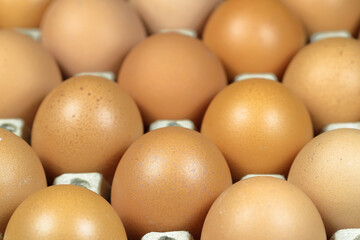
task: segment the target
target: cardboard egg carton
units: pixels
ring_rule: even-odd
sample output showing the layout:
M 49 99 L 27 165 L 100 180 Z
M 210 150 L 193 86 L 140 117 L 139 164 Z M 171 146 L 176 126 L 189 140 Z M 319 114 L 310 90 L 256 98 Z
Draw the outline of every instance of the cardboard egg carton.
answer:
M 53 185 L 75 185 L 84 187 L 100 195 L 109 201 L 110 197 L 111 185 L 105 180 L 102 174 L 94 172 L 95 173 L 66 173 L 61 175 L 56 178 L 55 179 Z
M 330 240 L 360 240 L 360 230 L 359 228 L 357 229 L 343 229 L 338 231 L 332 236 Z
M 234 82 L 236 82 L 244 80 L 253 79 L 257 79 L 257 78 L 270 80 L 274 81 L 278 81 L 278 79 L 275 74 L 271 73 L 245 73 L 243 74 L 239 74 L 234 78 Z
M 356 129 L 360 130 L 360 122 L 350 122 L 346 123 L 333 123 L 326 126 L 322 129 L 322 132 L 325 132 L 337 129 L 345 128 L 349 128 Z
M 109 71 L 104 71 L 106 72 L 85 72 L 79 73 L 75 75 L 74 76 L 74 77 L 81 76 L 89 76 L 102 77 L 111 81 L 115 82 L 115 74 L 113 72 Z
M 190 233 L 186 231 L 173 231 L 171 232 L 152 232 L 145 235 L 140 239 L 142 240 L 194 240 L 194 239 Z
M 160 128 L 169 127 L 175 127 L 173 126 L 187 128 L 193 130 L 195 130 L 195 125 L 191 120 L 185 119 L 183 120 L 158 120 L 152 123 L 149 128 L 149 131 L 155 130 Z
M 185 35 L 190 37 L 197 38 L 198 38 L 197 32 L 195 30 L 189 29 L 163 29 L 158 32 L 160 33 L 176 33 Z
M 0 128 L 6 129 L 7 130 L 22 138 L 26 141 L 29 141 L 30 135 L 30 130 L 26 125 L 24 120 L 19 118 L 9 118 L 7 119 L 0 119 Z

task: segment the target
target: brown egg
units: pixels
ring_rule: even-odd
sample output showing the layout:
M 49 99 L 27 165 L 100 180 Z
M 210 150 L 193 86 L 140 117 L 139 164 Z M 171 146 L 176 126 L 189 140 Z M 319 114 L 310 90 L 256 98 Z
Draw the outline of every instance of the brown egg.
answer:
M 47 7 L 52 0 L 0 0 L 0 28 L 35 28 L 39 27 L 42 16 Z
M 44 170 L 38 157 L 35 152 L 24 140 L 12 133 L 4 129 L 0 128 L 0 206 L 0 236 L 4 231 L 9 220 L 14 211 L 23 200 L 33 193 L 41 189 L 46 187 L 46 179 Z
M 360 190 L 359 186 L 360 178 L 359 172 L 360 166 L 360 131 L 353 129 L 339 129 L 323 133 L 312 140 L 301 150 L 294 161 L 289 174 L 289 181 L 299 187 L 310 197 L 317 207 L 324 221 L 327 232 L 329 237 L 337 230 L 348 228 L 360 228 L 360 214 L 359 210 L 360 202 Z
M 206 112 L 202 123 L 201 132 L 203 134 L 215 143 L 223 153 L 229 165 L 234 181 L 238 180 L 243 176 L 247 174 L 281 174 L 286 175 L 290 167 L 293 160 L 298 152 L 313 136 L 313 130 L 309 114 L 300 100 L 281 84 L 277 82 L 263 79 L 251 79 L 234 83 L 224 89 L 214 98 Z
M 223 62 L 227 70 L 230 77 L 233 78 L 238 74 L 243 73 L 262 73 L 271 72 L 281 77 L 286 67 L 291 59 L 299 49 L 305 45 L 306 38 L 305 31 L 301 23 L 283 4 L 276 0 L 228 0 L 221 4 L 210 17 L 205 27 L 203 39 L 205 44 L 218 55 Z
M 215 55 L 205 47 L 203 43 L 197 39 L 175 33 L 168 33 L 166 34 L 158 34 L 148 38 L 133 49 L 126 58 L 119 73 L 118 82 L 135 100 L 139 107 L 146 125 L 158 119 L 189 119 L 199 126 L 206 108 L 211 100 L 227 83 L 226 75 L 221 63 Z
M 65 74 L 68 77 L 81 72 L 104 71 L 110 71 L 117 72 L 124 56 L 135 44 L 145 38 L 145 30 L 139 18 L 134 11 L 130 7 L 127 2 L 119 0 L 59 0 L 50 5 L 44 16 L 41 26 L 42 32 L 42 43 L 57 59 Z
M 29 37 L 12 30 L 0 30 L 0 54 L 1 58 L 0 65 L 0 118 L 23 118 L 29 126 L 32 124 L 36 112 L 41 102 L 45 95 L 58 85 L 61 81 L 61 75 L 58 67 L 52 56 L 41 47 L 41 45 Z
M 206 218 L 202 232 L 201 240 L 217 240 L 221 239 L 232 240 L 244 239 L 251 240 L 259 239 L 264 240 L 326 240 L 325 228 L 320 215 L 313 202 L 299 189 L 286 181 L 271 177 L 254 177 L 236 183 L 225 191 L 213 204 Z
M 84 76 L 68 79 L 56 88 L 45 98 L 38 111 L 34 122 L 32 134 L 32 146 L 38 154 L 44 166 L 46 172 L 50 180 L 63 173 L 88 172 L 101 172 L 110 183 L 116 168 L 121 157 L 127 148 L 135 139 L 143 134 L 143 127 L 140 113 L 134 101 L 115 83 L 101 77 Z
M 287 69 L 283 80 L 283 84 L 294 92 L 305 104 L 311 115 L 315 130 L 318 132 L 329 123 L 359 121 L 360 119 L 360 93 L 360 42 L 354 39 L 340 38 L 331 38 L 312 43 L 301 50 L 294 58 Z
M 223 0 L 174 0 L 170 1 L 164 0 L 154 0 L 150 1 L 146 0 L 130 0 L 130 2 L 135 8 L 144 21 L 149 31 L 152 33 L 158 32 L 163 29 L 191 29 L 200 32 L 211 11 Z
M 229 169 L 223 156 L 216 146 L 196 131 L 178 127 L 167 127 L 158 129 L 145 134 L 130 146 L 119 163 L 113 181 L 111 201 L 113 206 L 121 217 L 130 239 L 140 239 L 144 234 L 154 231 L 165 231 L 184 230 L 188 231 L 198 239 L 204 219 L 213 201 L 228 187 L 232 184 Z
M 71 240 L 106 239 L 127 240 L 126 234 L 124 228 L 120 219 L 109 203 L 99 195 L 83 187 L 70 185 L 55 185 L 47 188 L 35 193 L 26 199 L 16 210 L 10 220 L 4 236 L 6 240 L 14 239 L 15 240 L 25 239 L 30 240 L 57 240 L 64 239 Z
M 360 25 L 360 0 L 300 0 L 280 0 L 290 9 L 298 16 L 299 16 L 304 23 L 306 27 L 309 34 L 312 34 L 317 32 L 345 30 L 355 34 L 358 29 Z

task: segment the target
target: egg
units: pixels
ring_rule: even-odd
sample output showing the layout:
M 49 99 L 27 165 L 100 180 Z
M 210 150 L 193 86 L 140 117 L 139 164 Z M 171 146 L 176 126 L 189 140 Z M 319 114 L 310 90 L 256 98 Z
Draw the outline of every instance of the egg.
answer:
M 360 205 L 360 189 L 359 187 L 360 177 L 358 169 L 360 168 L 360 130 L 352 129 L 338 129 L 327 132 L 321 134 L 308 143 L 298 154 L 290 170 L 288 180 L 300 188 L 310 197 L 317 207 L 324 221 L 327 232 L 329 237 L 338 230 L 349 228 L 360 228 L 360 214 L 358 210 Z
M 271 240 L 275 239 L 280 240 L 326 240 L 325 228 L 320 215 L 313 202 L 299 189 L 293 185 L 283 180 L 272 177 L 254 177 L 236 183 L 220 195 L 213 204 L 206 218 L 202 231 L 201 240 L 215 240 L 224 239 L 229 240 L 248 239 Z
M 45 10 L 52 0 L 0 0 L 0 28 L 35 28 L 39 27 L 41 19 Z
M 16 210 L 10 220 L 4 236 L 4 240 L 15 240 L 26 239 L 30 240 L 61 239 L 73 240 L 90 239 L 106 239 L 127 240 L 126 233 L 121 220 L 108 202 L 97 194 L 89 190 L 79 186 L 67 185 L 56 185 L 44 189 L 33 194 L 24 201 Z
M 305 45 L 306 39 L 305 31 L 299 19 L 294 16 L 282 3 L 276 0 L 229 0 L 222 3 L 214 12 L 210 17 L 205 27 L 203 37 L 204 43 L 217 54 L 224 64 L 230 77 L 233 78 L 238 74 L 245 73 L 265 73 L 270 72 L 275 74 L 280 78 L 289 62 L 298 50 Z
M 297 95 L 305 104 L 311 115 L 314 127 L 316 132 L 320 132 L 322 128 L 331 123 L 342 122 L 351 122 L 360 120 L 360 113 L 358 110 L 360 107 L 360 42 L 354 39 L 348 38 L 328 38 L 310 44 L 305 47 L 294 57 L 285 73 L 283 80 L 283 84 Z
M 185 230 L 190 232 L 198 240 L 201 228 L 208 210 L 215 199 L 228 187 L 232 184 L 229 168 L 222 154 L 214 144 L 198 132 L 180 127 L 167 127 L 152 131 L 142 136 L 132 144 L 121 159 L 116 171 L 112 187 L 111 202 L 121 218 L 130 239 L 139 239 L 148 232 L 160 232 Z
M 101 172 L 110 183 L 117 165 L 122 155 L 130 144 L 137 138 L 143 134 L 143 126 L 140 113 L 133 99 L 116 84 L 104 78 L 92 76 L 79 76 L 67 80 L 54 89 L 43 101 L 36 115 L 33 127 L 31 140 L 34 150 L 38 153 L 50 181 L 55 177 L 63 173 Z
M 48 92 L 61 83 L 62 78 L 58 67 L 53 57 L 48 52 L 43 49 L 41 45 L 29 37 L 12 30 L 6 30 L 0 30 L 0 54 L 1 58 L 0 63 L 0 118 L 20 118 L 24 119 L 27 125 L 31 126 L 37 110 L 41 102 Z
M 189 119 L 199 126 L 206 108 L 211 100 L 220 90 L 226 86 L 227 81 L 225 72 L 220 61 L 200 40 L 187 36 L 176 33 L 167 33 L 154 35 L 148 38 L 134 48 L 126 58 L 121 68 L 118 79 L 119 85 L 123 88 L 134 98 L 138 105 L 142 114 L 146 126 L 156 120 L 163 119 Z
M 191 29 L 200 32 L 202 29 L 205 22 L 212 11 L 217 5 L 224 0 L 199 0 L 195 1 L 191 0 L 174 0 L 176 1 L 156 0 L 151 1 L 145 0 L 131 0 L 129 1 L 143 19 L 148 29 L 152 33 L 156 33 L 163 29 Z
M 296 0 L 281 0 L 286 6 L 294 12 L 297 16 L 301 18 L 306 27 L 309 34 L 313 34 L 317 32 L 345 30 L 355 34 L 358 29 L 360 25 L 360 0 L 304 0 L 300 1 Z
M 1 192 L 0 201 L 0 237 L 4 231 L 11 216 L 20 203 L 31 194 L 41 189 L 46 187 L 46 179 L 44 170 L 38 157 L 35 152 L 24 140 L 12 133 L 4 129 L 0 128 L 0 194 Z
M 202 124 L 201 133 L 215 143 L 224 155 L 229 165 L 234 181 L 238 181 L 243 176 L 249 174 L 280 174 L 287 175 L 289 169 L 296 155 L 305 144 L 313 138 L 313 130 L 309 114 L 303 103 L 279 82 L 263 79 L 249 79 L 234 83 L 225 88 L 212 100 L 205 114 Z
M 135 12 L 125 1 L 115 0 L 59 0 L 50 5 L 45 14 L 41 23 L 42 37 L 42 42 L 44 46 L 58 61 L 66 77 L 70 77 L 76 73 L 85 72 L 110 71 L 117 72 L 124 56 L 134 45 L 144 39 L 146 35 L 144 27 L 141 21 Z

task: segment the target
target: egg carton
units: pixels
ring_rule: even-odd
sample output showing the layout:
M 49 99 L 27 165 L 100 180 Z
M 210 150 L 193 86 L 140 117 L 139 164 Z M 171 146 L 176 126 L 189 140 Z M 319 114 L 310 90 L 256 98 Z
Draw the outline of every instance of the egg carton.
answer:
M 357 229 L 343 229 L 338 231 L 332 236 L 330 240 L 360 240 L 360 230 L 359 228 Z
M 322 132 L 325 132 L 337 129 L 347 128 L 356 129 L 360 130 L 360 122 L 349 122 L 347 123 L 333 123 L 326 126 L 322 129 Z
M 113 72 L 109 71 L 104 71 L 106 72 L 85 72 L 79 73 L 74 75 L 74 77 L 81 76 L 89 76 L 102 77 L 111 81 L 115 82 L 115 74 Z
M 26 125 L 24 120 L 19 118 L 9 118 L 7 119 L 0 119 L 0 128 L 6 129 L 7 130 L 22 138 L 27 141 L 29 140 L 30 136 L 30 130 Z
M 172 231 L 170 232 L 152 232 L 145 235 L 140 239 L 142 240 L 194 240 L 194 239 L 190 233 L 186 231 Z
M 174 127 L 174 126 L 178 127 L 182 127 L 187 128 L 193 130 L 195 130 L 195 125 L 191 120 L 185 119 L 183 120 L 158 120 L 152 123 L 149 128 L 149 131 L 155 130 L 160 128 L 169 127 Z

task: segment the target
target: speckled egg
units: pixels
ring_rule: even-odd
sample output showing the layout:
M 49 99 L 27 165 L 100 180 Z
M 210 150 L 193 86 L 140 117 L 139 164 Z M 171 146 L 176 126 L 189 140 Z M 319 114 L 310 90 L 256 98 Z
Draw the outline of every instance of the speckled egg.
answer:
M 130 239 L 139 239 L 148 232 L 159 232 L 179 230 L 187 230 L 198 240 L 206 214 L 214 200 L 228 187 L 232 184 L 229 168 L 223 156 L 216 146 L 198 132 L 180 127 L 166 127 L 149 132 L 141 137 L 131 145 L 122 158 L 115 173 L 112 189 L 111 203 L 121 218 Z
M 46 179 L 44 170 L 38 157 L 35 152 L 24 140 L 12 133 L 4 129 L 0 128 L 0 236 L 4 231 L 11 216 L 20 203 L 33 193 L 41 189 L 46 187 Z
M 283 79 L 283 84 L 302 100 L 310 112 L 315 131 L 320 132 L 322 128 L 331 123 L 342 122 L 351 122 L 360 120 L 360 85 L 360 41 L 350 38 L 329 38 L 312 43 L 303 48 L 294 58 L 287 69 Z
M 130 144 L 138 137 L 143 134 L 143 125 L 139 110 L 132 98 L 115 83 L 104 78 L 91 76 L 82 76 L 69 79 L 62 83 L 49 94 L 42 103 L 36 115 L 33 127 L 31 141 L 33 147 L 38 154 L 50 180 L 63 173 L 80 172 L 101 172 L 107 180 L 111 182 L 116 167 L 122 155 Z
M 66 185 L 55 185 L 47 188 L 35 193 L 26 199 L 16 210 L 10 220 L 4 236 L 4 240 L 19 240 L 23 239 L 34 240 L 49 240 L 47 239 L 58 240 L 64 239 L 71 240 L 106 239 L 127 240 L 126 233 L 120 219 L 114 210 L 108 202 L 100 196 L 93 192 L 80 186 Z
M 205 114 L 201 129 L 201 133 L 210 139 L 217 145 L 224 155 L 229 165 L 234 180 L 236 181 L 246 174 L 280 174 L 287 175 L 289 169 L 296 155 L 300 150 L 313 136 L 313 131 L 310 116 L 303 103 L 289 90 L 280 83 L 274 81 L 263 79 L 249 79 L 231 84 L 220 92 L 213 100 L 210 104 Z
M 61 82 L 62 78 L 58 67 L 54 59 L 47 51 L 43 49 L 41 45 L 29 37 L 12 30 L 0 30 L 0 118 L 21 118 L 25 120 L 28 125 L 32 125 L 36 112 L 41 102 L 46 95 Z
M 360 166 L 360 131 L 355 129 L 338 129 L 327 132 L 321 134 L 308 143 L 298 154 L 290 170 L 288 180 L 300 188 L 310 197 L 317 207 L 324 221 L 327 232 L 329 237 L 338 230 L 349 228 L 360 228 L 360 214 L 359 210 L 360 202 L 360 190 L 359 186 L 360 180 L 360 176 L 359 172 Z
M 237 240 L 241 239 L 252 240 L 326 240 L 326 232 L 320 215 L 313 202 L 298 188 L 284 180 L 271 177 L 254 177 L 236 183 L 225 191 L 213 204 L 206 218 L 202 232 L 201 240 Z

